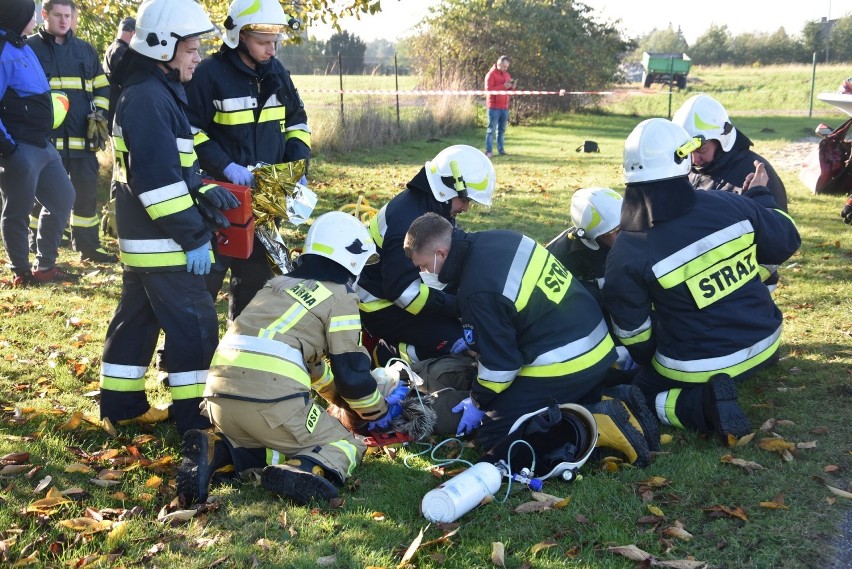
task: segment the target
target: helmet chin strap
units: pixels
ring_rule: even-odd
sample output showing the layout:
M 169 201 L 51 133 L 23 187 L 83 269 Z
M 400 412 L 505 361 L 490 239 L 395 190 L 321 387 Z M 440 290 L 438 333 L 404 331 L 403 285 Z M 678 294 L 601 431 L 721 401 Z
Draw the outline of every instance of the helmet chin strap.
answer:
M 272 57 L 265 60 L 259 60 L 251 54 L 249 50 L 244 41 L 243 42 L 241 38 L 236 49 L 236 50 L 244 55 L 254 62 L 256 66 L 261 66 L 266 65 L 272 61 Z

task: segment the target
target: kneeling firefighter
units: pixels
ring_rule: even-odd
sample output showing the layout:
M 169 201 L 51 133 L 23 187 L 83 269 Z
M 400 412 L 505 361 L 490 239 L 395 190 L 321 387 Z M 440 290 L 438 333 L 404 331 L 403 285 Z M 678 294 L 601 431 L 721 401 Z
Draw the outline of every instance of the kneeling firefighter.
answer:
M 213 356 L 204 396 L 214 431 L 189 430 L 182 440 L 182 459 L 177 478 L 178 491 L 186 503 L 206 501 L 213 473 L 232 463 L 237 473 L 263 468 L 260 479 L 264 487 L 299 504 L 337 497 L 337 488 L 350 476 L 366 450 L 366 446 L 311 398 L 312 389 L 330 401 L 342 401 L 375 428 L 387 428 L 401 412 L 401 402 L 409 388 L 403 384 L 383 399 L 370 372 L 370 358 L 359 342 L 361 328 L 356 297 L 350 285 L 368 262 L 375 262 L 375 247 L 365 226 L 355 218 L 337 211 L 321 215 L 310 228 L 298 266 L 288 274 L 271 279 L 232 324 Z

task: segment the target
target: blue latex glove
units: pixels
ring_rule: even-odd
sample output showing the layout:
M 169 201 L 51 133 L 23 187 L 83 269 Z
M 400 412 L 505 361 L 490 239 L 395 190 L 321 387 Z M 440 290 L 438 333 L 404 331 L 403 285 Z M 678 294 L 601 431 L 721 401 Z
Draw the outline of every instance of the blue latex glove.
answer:
M 188 272 L 198 275 L 205 275 L 209 273 L 211 268 L 210 251 L 210 247 L 208 243 L 206 243 L 201 246 L 193 250 L 186 252 L 187 262 L 187 272 Z
M 465 342 L 463 338 L 458 338 L 460 339 L 456 340 L 450 350 L 451 354 L 459 354 L 469 349 L 470 349 L 469 345 Z
M 226 210 L 238 207 L 240 204 L 239 200 L 228 190 L 220 186 L 214 186 L 203 192 L 203 196 L 207 198 L 214 207 L 221 210 Z
M 238 185 L 249 186 L 253 185 L 254 178 L 252 172 L 245 167 L 231 162 L 223 171 L 224 174 L 228 179 L 231 182 Z
M 461 412 L 462 416 L 457 427 L 457 436 L 462 436 L 471 433 L 480 426 L 486 413 L 477 408 L 473 402 L 472 398 L 468 397 L 455 406 L 452 410 L 453 413 Z
M 368 422 L 368 430 L 386 431 L 390 429 L 393 419 L 402 414 L 402 407 L 401 402 L 408 394 L 410 387 L 406 384 L 400 384 L 385 398 L 388 408 L 387 413 L 376 421 Z
M 308 187 L 308 181 L 305 175 L 303 175 L 300 179 L 298 183 L 306 187 Z

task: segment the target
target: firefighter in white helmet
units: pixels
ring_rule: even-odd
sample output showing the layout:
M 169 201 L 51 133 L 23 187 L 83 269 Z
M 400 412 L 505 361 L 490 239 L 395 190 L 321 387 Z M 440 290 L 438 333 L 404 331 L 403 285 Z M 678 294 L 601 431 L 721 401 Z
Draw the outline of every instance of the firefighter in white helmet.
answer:
M 356 298 L 350 284 L 367 263 L 376 261 L 375 247 L 365 226 L 355 216 L 333 211 L 318 217 L 311 227 L 294 271 L 271 279 L 232 324 L 220 342 L 210 368 L 205 394 L 207 409 L 216 432 L 193 430 L 184 435 L 182 446 L 183 460 L 178 473 L 178 489 L 186 502 L 205 501 L 214 471 L 232 463 L 238 473 L 262 467 L 261 482 L 266 489 L 301 504 L 333 498 L 361 459 L 367 447 L 311 397 L 312 389 L 329 401 L 347 405 L 374 429 L 385 430 L 402 411 L 401 402 L 409 388 L 401 384 L 383 398 L 370 371 L 370 357 L 359 342 L 361 330 Z
M 188 115 L 195 132 L 195 149 L 202 169 L 212 178 L 248 186 L 253 184 L 253 176 L 247 167 L 260 163 L 275 164 L 310 158 L 311 134 L 305 109 L 289 73 L 275 55 L 281 40 L 285 39 L 291 20 L 284 12 L 278 0 L 234 0 L 230 5 L 224 27 L 223 42 L 218 51 L 200 63 L 191 82 L 187 85 Z M 229 319 L 233 321 L 272 275 L 264 246 L 255 238 L 253 251 L 248 260 L 220 257 L 208 277 L 209 289 L 219 291 L 229 268 L 231 272 L 229 291 Z
M 421 272 L 404 253 L 403 246 L 404 236 L 412 221 L 424 213 L 434 212 L 455 225 L 456 216 L 468 210 L 472 201 L 484 206 L 490 206 L 496 185 L 496 175 L 492 163 L 479 149 L 466 145 L 454 145 L 444 149 L 424 165 L 401 193 L 385 204 L 371 222 L 370 231 L 381 255 L 380 263 L 366 269 L 359 278 L 356 289 L 360 299 L 361 316 L 366 330 L 371 336 L 382 340 L 373 351 L 375 365 L 383 365 L 390 357 L 399 356 L 414 362 L 449 353 L 460 353 L 466 350 L 453 290 L 444 290 L 428 271 Z
M 101 416 L 120 423 L 126 421 L 154 423 L 173 416 L 179 433 L 211 425 L 199 410 L 208 368 L 218 340 L 217 314 L 203 277 L 211 269 L 213 232 L 194 203 L 212 194 L 234 206 L 237 200 L 221 186 L 203 186 L 193 148 L 191 126 L 184 113 L 185 95 L 183 84 L 190 79 L 200 59 L 201 36 L 216 29 L 202 7 L 192 0 L 147 0 L 139 8 L 135 35 L 114 73 L 121 90 L 116 106 L 112 134 L 115 155 L 116 209 L 119 242 L 124 270 L 121 297 L 106 335 L 101 372 Z M 172 411 L 149 406 L 145 391 L 145 377 L 161 329 L 166 333 L 163 360 L 173 401 Z
M 688 179 L 691 166 L 690 153 L 704 142 L 668 120 L 656 118 L 641 122 L 627 138 L 624 149 L 625 195 L 622 207 L 621 230 L 607 261 L 603 299 L 616 333 L 641 368 L 633 381 L 643 392 L 662 423 L 717 435 L 725 444 L 750 432 L 750 421 L 738 404 L 735 380 L 745 378 L 776 361 L 781 333 L 782 315 L 759 276 L 759 263 L 781 264 L 797 250 L 801 241 L 795 225 L 786 213 L 778 209 L 766 185 L 769 179 L 764 169 L 757 166 L 747 199 L 732 193 L 695 191 Z
M 600 289 L 603 285 L 606 257 L 618 234 L 620 224 L 622 196 L 610 188 L 596 187 L 578 189 L 572 196 L 570 207 L 571 221 L 573 225 L 545 246 L 572 274 L 575 278 L 579 279 L 596 298 L 600 298 Z
M 758 161 L 764 164 L 769 179 L 768 186 L 777 204 L 782 210 L 787 211 L 787 196 L 784 184 L 767 160 L 752 150 L 753 142 L 733 125 L 727 111 L 717 100 L 706 94 L 699 94 L 688 99 L 673 115 L 672 122 L 684 128 L 692 137 L 703 137 L 703 144 L 692 153 L 692 166 L 689 178 L 694 187 L 701 190 L 720 190 L 741 193 L 749 188 L 748 175 L 754 172 L 754 162 Z

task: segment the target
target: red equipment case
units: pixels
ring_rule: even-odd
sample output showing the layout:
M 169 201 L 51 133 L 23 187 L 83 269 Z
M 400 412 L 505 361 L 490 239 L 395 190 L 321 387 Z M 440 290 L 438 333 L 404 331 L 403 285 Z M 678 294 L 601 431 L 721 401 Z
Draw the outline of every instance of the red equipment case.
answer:
M 214 180 L 204 179 L 205 184 L 216 184 L 230 191 L 241 202 L 237 208 L 221 211 L 229 221 L 231 225 L 228 229 L 222 229 L 217 233 L 218 251 L 221 255 L 243 259 L 247 259 L 253 251 L 255 222 L 252 210 L 251 191 L 249 187 Z

